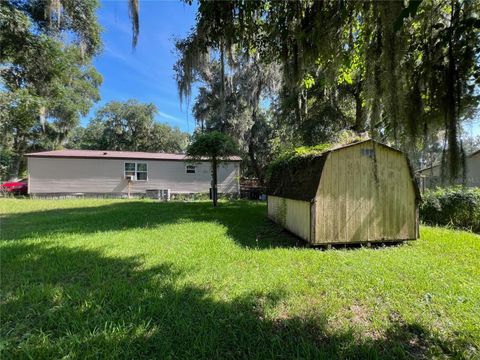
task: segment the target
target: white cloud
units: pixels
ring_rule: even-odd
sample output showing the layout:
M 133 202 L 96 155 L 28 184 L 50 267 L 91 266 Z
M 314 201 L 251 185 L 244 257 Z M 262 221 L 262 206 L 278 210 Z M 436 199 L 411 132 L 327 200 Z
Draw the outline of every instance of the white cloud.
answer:
M 126 55 L 121 52 L 116 50 L 111 47 L 105 47 L 105 55 L 117 60 L 124 66 L 131 70 L 133 74 L 136 74 L 136 80 L 141 82 L 158 91 L 161 93 L 172 95 L 177 95 L 171 88 L 167 88 L 161 84 L 161 80 L 164 79 L 166 74 L 156 69 L 152 66 L 146 63 L 139 60 L 131 55 Z
M 161 111 L 158 111 L 158 114 L 159 116 L 172 121 L 177 122 L 179 123 L 184 121 L 184 120 L 169 114 Z

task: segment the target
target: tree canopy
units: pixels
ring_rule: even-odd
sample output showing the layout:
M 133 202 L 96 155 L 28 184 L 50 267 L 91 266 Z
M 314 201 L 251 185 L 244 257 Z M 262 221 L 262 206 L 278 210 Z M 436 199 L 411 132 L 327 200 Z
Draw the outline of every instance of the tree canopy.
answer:
M 305 135 L 319 134 L 308 141 L 317 142 L 319 137 L 328 137 L 340 129 L 350 128 L 358 132 L 368 131 L 371 137 L 392 143 L 406 150 L 424 146 L 428 134 L 444 132 L 444 164 L 452 178 L 460 172 L 462 147 L 459 137 L 459 129 L 462 121 L 472 117 L 478 105 L 477 89 L 480 81 L 479 53 L 480 5 L 475 1 L 445 0 L 423 1 L 419 0 L 383 2 L 373 1 L 292 1 L 284 2 L 232 0 L 220 3 L 200 0 L 196 25 L 190 35 L 176 44 L 180 54 L 176 69 L 180 97 L 184 99 L 190 96 L 193 83 L 198 80 L 199 71 L 213 57 L 218 59 L 220 84 L 218 94 L 221 100 L 219 112 L 223 116 L 227 100 L 228 69 L 236 67 L 235 56 L 239 53 L 249 58 L 258 58 L 262 64 L 281 63 L 283 78 L 278 98 L 277 115 L 288 123 L 290 128 L 302 130 Z
M 212 132 L 201 134 L 195 134 L 187 149 L 187 155 L 193 160 L 199 161 L 205 158 L 214 159 L 220 162 L 226 158 L 237 153 L 237 147 L 233 139 L 229 136 L 218 131 L 212 131 Z
M 18 177 L 25 167 L 23 155 L 26 151 L 57 148 L 64 142 L 70 130 L 78 125 L 80 117 L 86 115 L 94 102 L 99 99 L 98 88 L 102 81 L 100 74 L 96 72 L 90 62 L 91 58 L 99 52 L 101 47 L 100 28 L 96 17 L 97 1 L 75 1 L 71 0 L 51 1 L 11 1 L 7 0 L 0 3 L 0 59 L 1 63 L 0 76 L 1 87 L 0 94 L 0 111 L 2 138 L 2 157 L 10 160 L 3 162 L 2 177 Z
M 105 150 L 128 151 L 167 152 L 177 153 L 185 150 L 189 135 L 174 127 L 154 121 L 158 110 L 153 103 L 141 103 L 132 99 L 124 102 L 112 101 L 97 110 L 94 117 L 85 128 L 77 128 L 65 146 L 72 148 Z
M 225 70 L 225 80 L 221 76 L 221 65 L 219 60 L 212 58 L 196 70 L 196 78 L 199 84 L 199 91 L 193 103 L 193 113 L 200 132 L 219 131 L 229 135 L 235 140 L 244 157 L 243 172 L 248 175 L 254 175 L 263 181 L 265 168 L 269 158 L 269 142 L 273 129 L 267 113 L 261 104 L 267 98 L 273 101 L 281 75 L 278 67 L 274 64 L 270 65 L 259 62 L 257 58 L 252 57 L 248 58 L 239 54 L 233 56 L 236 65 Z M 182 79 L 181 64 L 177 62 L 176 71 L 176 76 L 180 86 Z M 182 41 L 176 43 L 180 55 L 182 50 Z M 226 82 L 222 90 L 222 81 Z

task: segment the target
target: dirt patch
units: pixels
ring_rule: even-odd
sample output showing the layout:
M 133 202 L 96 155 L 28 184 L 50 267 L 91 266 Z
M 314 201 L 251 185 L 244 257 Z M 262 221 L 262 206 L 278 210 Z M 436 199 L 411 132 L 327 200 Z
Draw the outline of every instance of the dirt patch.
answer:
M 351 322 L 354 324 L 359 325 L 366 326 L 370 324 L 369 318 L 369 314 L 368 310 L 364 307 L 360 305 L 352 305 L 349 309 L 352 314 Z

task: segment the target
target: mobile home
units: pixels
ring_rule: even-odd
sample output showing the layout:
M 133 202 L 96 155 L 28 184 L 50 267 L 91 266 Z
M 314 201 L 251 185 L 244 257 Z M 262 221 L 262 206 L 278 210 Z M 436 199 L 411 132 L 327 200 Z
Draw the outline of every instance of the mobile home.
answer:
M 192 163 L 184 154 L 151 153 L 143 152 L 76 150 L 57 150 L 27 154 L 28 164 L 29 193 L 33 195 L 47 195 L 80 193 L 87 195 L 99 194 L 124 196 L 128 194 L 136 195 L 145 194 L 147 190 L 167 190 L 172 194 L 208 193 L 211 186 L 211 166 L 208 160 Z M 229 157 L 221 162 L 218 169 L 218 179 L 219 193 L 238 194 L 239 190 L 240 157 Z

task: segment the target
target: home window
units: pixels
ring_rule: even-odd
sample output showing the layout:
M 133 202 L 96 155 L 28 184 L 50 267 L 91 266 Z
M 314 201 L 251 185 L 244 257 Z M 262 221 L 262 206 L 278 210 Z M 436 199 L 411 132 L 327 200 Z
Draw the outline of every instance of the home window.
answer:
M 186 173 L 189 174 L 195 174 L 196 172 L 196 166 L 194 165 L 187 165 L 186 168 Z
M 128 162 L 130 163 L 125 163 L 124 170 L 124 174 L 125 178 L 128 178 L 134 181 L 146 181 L 148 178 L 148 168 L 146 163 L 142 163 Z

